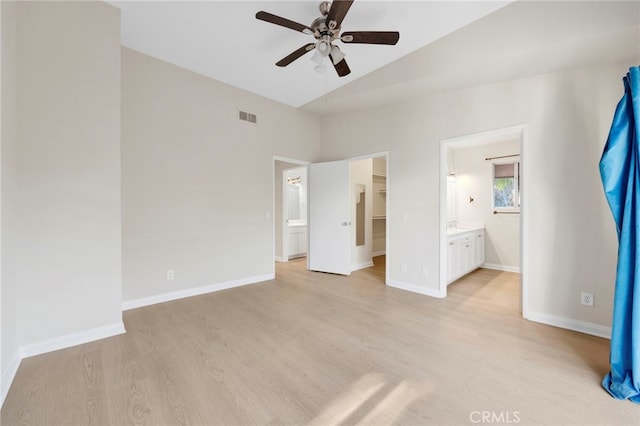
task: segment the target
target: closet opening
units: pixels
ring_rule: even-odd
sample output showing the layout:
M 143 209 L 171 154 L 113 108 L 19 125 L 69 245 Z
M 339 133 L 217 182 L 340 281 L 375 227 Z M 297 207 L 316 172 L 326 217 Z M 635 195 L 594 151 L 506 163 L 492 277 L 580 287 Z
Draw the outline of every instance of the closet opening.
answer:
M 372 275 L 382 283 L 387 283 L 387 265 L 386 261 L 388 234 L 387 218 L 388 204 L 388 161 L 386 152 L 375 155 L 359 157 L 350 160 L 350 184 L 353 192 L 352 203 L 353 242 L 352 247 L 352 272 L 361 271 L 365 274 Z

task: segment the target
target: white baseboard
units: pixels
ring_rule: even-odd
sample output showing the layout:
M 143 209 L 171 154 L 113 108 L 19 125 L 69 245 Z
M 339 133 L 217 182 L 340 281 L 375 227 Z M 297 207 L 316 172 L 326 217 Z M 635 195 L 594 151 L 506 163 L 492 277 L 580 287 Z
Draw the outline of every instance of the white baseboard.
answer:
M 115 323 L 62 336 L 47 339 L 42 341 L 20 346 L 19 350 L 21 359 L 33 356 L 82 344 L 121 334 L 126 332 L 123 321 Z
M 280 256 L 275 256 L 275 261 L 278 262 L 287 262 L 288 260 Z
M 16 350 L 12 358 L 6 371 L 3 372 L 0 384 L 0 409 L 4 402 L 13 381 L 20 365 L 21 361 L 19 350 Z
M 385 255 L 386 253 L 386 251 L 384 250 L 376 252 L 374 252 L 372 253 L 372 257 L 376 257 L 378 256 Z
M 413 284 L 401 282 L 393 280 L 389 280 L 387 283 L 388 286 L 420 294 L 432 297 L 440 298 L 444 298 L 445 294 L 437 290 L 427 288 Z
M 364 269 L 371 267 L 375 266 L 374 265 L 373 261 L 369 261 L 362 264 L 352 266 L 352 272 L 359 270 Z
M 481 267 L 483 268 L 502 271 L 509 272 L 520 273 L 520 268 L 516 266 L 499 265 L 499 264 L 484 263 Z
M 227 282 L 219 283 L 211 285 L 192 288 L 136 299 L 124 301 L 122 305 L 123 311 L 151 305 L 209 293 L 228 289 L 245 285 L 253 284 L 274 279 L 276 274 L 272 273 L 266 275 L 250 277 Z
M 592 323 L 579 320 L 561 317 L 535 312 L 528 311 L 524 317 L 525 319 L 561 328 L 567 329 L 608 339 L 611 339 L 611 327 L 608 327 Z

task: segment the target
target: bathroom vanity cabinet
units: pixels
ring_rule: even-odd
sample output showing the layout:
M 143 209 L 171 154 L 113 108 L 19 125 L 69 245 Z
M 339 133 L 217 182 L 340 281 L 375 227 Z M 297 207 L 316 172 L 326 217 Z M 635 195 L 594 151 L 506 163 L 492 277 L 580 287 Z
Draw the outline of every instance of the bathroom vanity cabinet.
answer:
M 307 252 L 307 228 L 306 224 L 297 224 L 295 225 L 289 225 L 288 230 L 288 237 L 289 235 L 288 244 L 289 242 L 288 249 L 289 259 L 293 258 L 306 256 Z
M 485 252 L 484 248 L 485 232 L 483 228 L 472 229 L 456 228 L 448 231 L 447 242 L 447 285 L 483 265 L 485 261 Z

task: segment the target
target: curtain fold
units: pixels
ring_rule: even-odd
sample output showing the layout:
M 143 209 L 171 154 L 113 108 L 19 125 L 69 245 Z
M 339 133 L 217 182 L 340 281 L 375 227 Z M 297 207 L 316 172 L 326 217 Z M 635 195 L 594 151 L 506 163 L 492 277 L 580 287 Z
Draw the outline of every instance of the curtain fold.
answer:
M 610 359 L 611 369 L 602 382 L 603 387 L 616 399 L 625 399 L 640 404 L 640 262 L 638 258 L 638 252 L 640 248 L 640 199 L 637 194 L 640 189 L 640 160 L 639 156 L 640 142 L 640 67 L 632 67 L 623 80 L 625 92 L 617 106 L 610 131 L 600 163 L 600 171 L 605 194 L 616 225 L 619 242 L 611 342 Z

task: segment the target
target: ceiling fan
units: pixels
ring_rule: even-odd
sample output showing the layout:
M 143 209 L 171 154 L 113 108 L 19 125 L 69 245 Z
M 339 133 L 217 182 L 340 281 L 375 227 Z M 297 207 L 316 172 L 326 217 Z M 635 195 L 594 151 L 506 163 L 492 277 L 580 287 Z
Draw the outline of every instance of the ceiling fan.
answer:
M 399 33 L 387 31 L 366 31 L 344 32 L 340 34 L 342 22 L 351 6 L 354 0 L 334 0 L 333 2 L 322 1 L 318 7 L 322 16 L 317 18 L 308 26 L 290 20 L 261 10 L 256 15 L 257 19 L 307 34 L 315 36 L 316 42 L 307 44 L 286 56 L 276 63 L 277 66 L 285 67 L 311 50 L 317 49 L 311 60 L 317 63 L 316 70 L 324 73 L 324 59 L 328 56 L 339 77 L 347 76 L 351 71 L 345 60 L 345 54 L 332 42 L 339 40 L 345 43 L 375 44 L 384 45 L 395 45 L 399 39 Z

